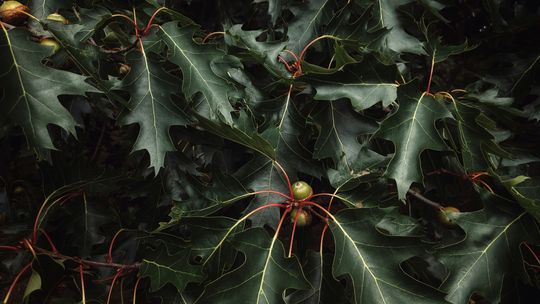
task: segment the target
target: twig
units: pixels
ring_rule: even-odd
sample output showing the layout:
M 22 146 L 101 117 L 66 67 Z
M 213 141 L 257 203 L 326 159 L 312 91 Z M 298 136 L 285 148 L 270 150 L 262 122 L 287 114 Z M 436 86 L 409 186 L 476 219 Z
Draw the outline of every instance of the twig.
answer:
M 443 206 L 438 203 L 433 201 L 429 199 L 417 192 L 413 190 L 409 189 L 408 192 L 411 195 L 415 197 L 421 201 L 435 208 L 439 209 L 439 210 L 444 208 Z
M 111 263 L 94 261 L 90 260 L 83 259 L 76 257 L 69 256 L 58 253 L 53 252 L 45 249 L 33 246 L 33 247 L 37 252 L 49 255 L 49 256 L 61 259 L 70 260 L 80 264 L 91 266 L 100 267 L 104 267 L 122 269 L 138 269 L 141 265 L 140 263 L 128 264 Z

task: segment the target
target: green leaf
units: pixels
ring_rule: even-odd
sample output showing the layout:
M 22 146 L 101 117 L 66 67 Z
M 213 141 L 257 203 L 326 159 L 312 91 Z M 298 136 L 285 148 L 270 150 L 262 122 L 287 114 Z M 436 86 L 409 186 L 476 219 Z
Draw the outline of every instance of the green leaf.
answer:
M 41 277 L 39 273 L 33 270 L 32 271 L 32 272 L 25 289 L 23 297 L 25 299 L 31 294 L 35 291 L 40 290 L 42 285 L 42 282 Z
M 286 97 L 270 101 L 276 104 L 269 115 L 271 115 L 271 127 L 267 128 L 261 135 L 267 139 L 275 148 L 276 152 L 276 158 L 284 168 L 290 176 L 294 176 L 298 172 L 303 172 L 315 177 L 319 177 L 323 174 L 320 165 L 313 160 L 312 153 L 308 147 L 307 135 L 312 132 L 306 122 L 306 118 L 301 111 L 303 107 L 301 101 L 295 100 L 294 96 L 287 95 Z M 292 91 L 292 85 L 288 88 Z
M 321 30 L 324 26 L 329 23 L 338 7 L 335 0 L 311 0 L 290 8 L 295 17 L 287 26 L 287 35 L 289 40 L 288 42 L 287 49 L 292 50 L 295 54 L 300 54 L 303 48 L 312 40 L 324 34 Z
M 444 61 L 448 59 L 448 57 L 464 53 L 474 49 L 477 46 L 470 46 L 466 40 L 463 44 L 453 45 L 448 45 L 444 44 L 443 39 L 436 30 L 431 29 L 430 26 L 433 24 L 426 24 L 426 20 L 422 19 L 420 27 L 426 39 L 426 44 L 425 48 L 426 52 L 430 54 L 432 58 L 432 63 L 439 63 Z
M 285 69 L 282 63 L 278 61 L 278 57 L 286 47 L 287 43 L 279 41 L 260 41 L 262 37 L 266 37 L 269 35 L 263 31 L 258 30 L 250 31 L 244 31 L 240 25 L 234 25 L 227 30 L 225 39 L 228 43 L 234 46 L 247 50 L 252 57 L 261 64 L 273 75 L 280 78 L 287 79 L 291 77 L 290 73 Z M 228 39 L 229 36 L 232 39 Z
M 316 252 L 309 250 L 306 255 L 305 261 L 302 267 L 307 279 L 310 282 L 311 288 L 307 290 L 297 290 L 286 297 L 286 304 L 301 304 L 340 303 L 352 303 L 349 298 L 346 290 L 342 284 L 333 277 L 332 272 L 332 254 L 326 254 L 322 255 L 320 252 Z
M 274 190 L 289 195 L 285 178 L 274 163 L 266 158 L 256 156 L 240 168 L 235 175 L 246 188 L 256 191 L 265 190 Z M 253 226 L 262 226 L 266 225 L 275 228 L 279 220 L 279 210 L 275 208 L 266 208 L 255 214 L 250 219 Z M 243 213 L 246 213 L 266 204 L 284 201 L 284 198 L 273 195 L 265 194 L 258 194 Z
M 286 259 L 283 244 L 277 239 L 277 235 L 271 238 L 263 228 L 251 228 L 235 236 L 232 242 L 235 247 L 244 254 L 245 261 L 241 265 L 207 285 L 203 293 L 196 303 L 200 304 L 207 303 L 218 303 L 222 304 L 235 303 L 248 303 L 259 304 L 283 303 L 283 292 L 288 289 L 307 289 L 309 285 L 302 272 L 300 265 L 295 257 Z
M 168 46 L 168 59 L 180 67 L 183 73 L 183 80 L 182 89 L 187 99 L 191 99 L 193 95 L 199 92 L 203 94 L 203 101 L 209 110 L 209 119 L 223 121 L 232 125 L 232 120 L 231 113 L 233 109 L 229 101 L 229 93 L 232 91 L 231 86 L 231 81 L 217 75 L 215 69 L 212 64 L 214 61 L 223 59 L 225 53 L 212 45 L 204 45 L 196 44 L 193 40 L 193 34 L 198 28 L 194 26 L 179 27 L 177 22 L 170 22 L 161 26 L 158 34 Z
M 305 80 L 312 84 L 316 92 L 314 100 L 324 100 L 333 101 L 342 98 L 346 98 L 350 99 L 356 111 L 361 111 L 368 108 L 381 101 L 384 107 L 389 105 L 396 100 L 398 86 L 395 82 L 397 74 L 395 66 L 385 66 L 373 58 L 370 57 L 359 63 L 346 65 L 339 71 L 334 74 L 328 75 L 307 75 Z
M 362 208 L 360 209 L 345 209 L 332 218 L 330 226 L 335 242 L 336 251 L 334 256 L 333 273 L 335 277 L 349 275 L 353 282 L 353 286 L 355 303 L 383 303 L 387 304 L 398 303 L 443 303 L 443 294 L 416 281 L 403 272 L 399 265 L 406 260 L 425 252 L 425 246 L 417 237 L 391 236 L 382 232 L 376 228 L 377 223 L 389 210 L 374 208 Z
M 154 241 L 156 250 L 143 259 L 140 268 L 140 277 L 149 277 L 151 282 L 151 290 L 155 291 L 162 288 L 165 284 L 169 283 L 176 287 L 178 292 L 182 292 L 188 283 L 193 282 L 197 283 L 202 281 L 204 277 L 200 266 L 190 264 L 190 250 L 186 249 L 181 239 L 174 241 L 165 242 L 162 240 Z
M 381 41 L 377 42 L 384 48 L 387 48 L 397 53 L 407 52 L 415 54 L 425 54 L 422 43 L 416 38 L 410 35 L 406 31 L 402 19 L 406 15 L 399 12 L 399 7 L 409 3 L 413 0 L 376 0 L 372 5 L 372 9 L 373 19 L 377 24 L 370 30 L 379 29 L 387 29 L 388 32 Z
M 395 153 L 387 168 L 385 175 L 395 180 L 397 185 L 399 198 L 404 199 L 407 191 L 413 182 L 423 182 L 420 160 L 420 154 L 427 149 L 439 151 L 447 150 L 447 146 L 440 136 L 435 125 L 436 121 L 449 116 L 449 112 L 442 103 L 426 93 L 420 93 L 415 90 L 415 85 L 401 86 L 398 92 L 399 109 L 395 114 L 383 121 L 375 136 L 387 139 L 394 143 Z
M 128 105 L 128 112 L 124 113 L 120 120 L 123 125 L 127 125 L 136 123 L 140 125 L 139 135 L 133 147 L 133 151 L 142 150 L 147 150 L 150 156 L 150 166 L 154 168 L 156 174 L 163 167 L 166 152 L 176 150 L 170 137 L 169 130 L 171 126 L 184 125 L 188 122 L 188 118 L 177 103 L 172 98 L 172 94 L 179 93 L 178 79 L 164 70 L 160 61 L 151 53 L 146 53 L 144 44 L 140 43 L 141 52 L 131 52 L 127 57 L 127 61 L 131 67 L 130 71 L 116 87 L 130 92 L 131 96 Z
M 75 128 L 76 124 L 72 116 L 62 105 L 58 100 L 59 95 L 83 95 L 87 92 L 96 92 L 95 88 L 85 82 L 86 77 L 69 72 L 46 67 L 42 62 L 45 57 L 52 55 L 53 49 L 31 41 L 29 32 L 21 28 L 7 31 L 3 26 L 0 39 L 1 60 L 0 81 L 4 87 L 10 90 L 4 90 L 0 104 L 1 117 L 15 125 L 19 125 L 26 136 L 29 147 L 41 159 L 49 157 L 47 149 L 55 149 L 47 128 L 49 124 L 57 125 L 75 136 L 76 134 Z
M 41 20 L 45 20 L 47 16 L 53 13 L 57 12 L 62 8 L 68 8 L 72 5 L 72 1 L 68 0 L 35 0 L 30 2 L 30 6 L 32 14 L 37 18 Z
M 458 133 L 458 140 L 460 147 L 463 164 L 464 169 L 468 172 L 487 170 L 489 167 L 488 160 L 486 156 L 486 149 L 491 145 L 496 145 L 491 134 L 482 126 L 476 121 L 481 113 L 479 110 L 457 101 L 453 101 L 451 110 L 456 120 L 456 124 Z
M 362 144 L 357 140 L 360 135 L 372 134 L 377 130 L 377 126 L 376 122 L 355 113 L 351 108 L 349 103 L 344 101 L 321 104 L 312 115 L 314 122 L 320 130 L 314 150 L 314 157 L 318 159 L 331 158 L 335 164 L 343 162 L 347 168 L 349 172 L 354 169 L 354 165 L 361 151 Z
M 514 207 L 509 206 L 509 202 L 502 198 L 492 194 L 487 191 L 482 191 L 482 199 L 484 203 L 484 209 L 468 213 L 452 214 L 452 221 L 458 224 L 466 233 L 466 238 L 456 245 L 447 248 L 437 253 L 437 258 L 449 268 L 449 275 L 440 288 L 447 293 L 446 299 L 453 303 L 466 303 L 473 293 L 477 293 L 492 303 L 498 303 L 500 299 L 500 292 L 505 278 L 515 276 L 525 279 L 527 278 L 523 267 L 516 267 L 522 263 L 522 256 L 519 245 L 523 242 L 538 242 L 537 225 L 532 218 L 528 217 L 527 213 Z
M 181 293 L 189 282 L 196 283 L 208 278 L 212 279 L 221 275 L 224 269 L 231 269 L 236 254 L 234 250 L 226 240 L 229 235 L 245 227 L 236 220 L 224 217 L 195 217 L 184 217 L 173 223 L 161 227 L 144 242 L 150 247 L 155 247 L 159 249 L 147 251 L 141 267 L 141 275 L 150 278 L 153 290 L 161 289 L 165 284 L 170 283 Z M 184 236 L 183 238 L 177 236 Z
M 279 17 L 281 17 L 282 13 L 282 9 L 283 3 L 282 5 L 282 0 L 254 0 L 253 3 L 264 3 L 264 2 L 268 3 L 268 13 L 271 17 L 272 24 L 275 24 Z
M 540 196 L 540 178 L 536 177 L 530 177 L 521 175 L 516 177 L 500 176 L 495 174 L 501 183 L 512 195 L 523 208 L 540 223 L 540 200 L 538 199 Z
M 237 143 L 254 150 L 272 160 L 276 159 L 276 151 L 269 141 L 256 132 L 257 130 L 245 112 L 241 112 L 239 118 L 235 120 L 233 125 L 229 125 L 222 122 L 213 121 L 199 115 L 195 115 L 198 119 L 200 126 L 206 130 L 221 137 Z
M 183 180 L 184 189 L 189 197 L 181 200 L 175 203 L 171 211 L 172 220 L 179 220 L 183 217 L 187 216 L 202 215 L 207 215 L 216 212 L 216 211 L 242 199 L 247 198 L 252 196 L 237 179 L 230 175 L 216 170 L 213 174 L 212 182 L 208 184 L 204 184 L 198 181 L 189 180 Z
M 100 78 L 98 63 L 102 56 L 97 47 L 93 46 L 87 42 L 85 34 L 92 30 L 89 29 L 99 22 L 104 15 L 110 12 L 104 11 L 90 22 L 83 24 L 75 24 L 65 25 L 61 23 L 52 21 L 47 23 L 47 28 L 54 38 L 67 53 L 84 75 L 89 76 L 89 81 L 98 89 L 109 97 L 109 99 L 123 103 L 123 99 L 111 90 L 114 84 L 111 81 Z

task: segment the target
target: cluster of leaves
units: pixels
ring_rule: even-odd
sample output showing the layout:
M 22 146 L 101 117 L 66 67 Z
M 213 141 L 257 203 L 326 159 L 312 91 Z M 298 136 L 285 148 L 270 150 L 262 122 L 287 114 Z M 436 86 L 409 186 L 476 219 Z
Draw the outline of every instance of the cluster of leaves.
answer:
M 540 3 L 534 0 L 307 0 L 139 1 L 33 0 L 28 2 L 28 21 L 20 26 L 1 22 L 0 43 L 0 253 L 2 257 L 0 283 L 7 300 L 34 303 L 316 303 L 515 303 L 516 296 L 526 303 L 539 296 L 540 244 L 539 120 L 540 116 L 539 39 Z M 317 193 L 302 203 L 292 199 L 291 181 L 306 180 Z M 313 217 L 311 225 L 296 228 L 298 216 L 287 218 L 291 208 L 301 206 Z M 451 215 L 452 226 L 436 220 L 444 206 L 455 206 L 462 211 Z M 38 42 L 46 37 L 60 44 L 59 52 Z M 68 24 L 46 19 L 51 13 L 59 13 L 69 20 Z

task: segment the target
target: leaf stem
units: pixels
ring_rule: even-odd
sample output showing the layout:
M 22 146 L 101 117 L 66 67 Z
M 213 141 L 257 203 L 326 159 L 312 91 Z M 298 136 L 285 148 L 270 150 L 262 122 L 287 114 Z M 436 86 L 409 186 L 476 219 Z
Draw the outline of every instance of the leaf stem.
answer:
M 11 284 L 5 297 L 3 301 L 3 304 L 7 304 L 12 293 L 21 277 L 26 273 L 31 266 L 32 265 L 32 261 L 25 266 L 25 267 L 21 269 Z
M 122 270 L 120 269 L 119 269 L 113 278 L 111 284 L 108 295 L 106 304 L 110 304 L 110 300 L 113 292 L 116 281 L 121 274 L 122 274 Z
M 259 190 L 261 191 L 256 191 L 249 194 L 254 195 L 268 193 L 278 195 L 283 197 L 287 199 L 288 200 L 292 200 L 292 197 L 286 195 L 280 192 L 272 190 Z
M 118 237 L 125 229 L 121 228 L 115 234 L 112 239 L 108 249 L 108 255 L 107 260 L 108 262 L 112 262 L 112 255 L 113 247 L 115 242 Z
M 292 199 L 294 195 L 293 194 L 292 186 L 288 175 L 287 173 L 278 161 L 274 160 L 273 163 L 282 173 L 286 180 L 289 191 L 289 199 Z M 289 91 L 290 89 L 291 91 L 292 86 L 291 84 Z
M 430 94 L 430 89 L 432 81 L 433 73 L 434 73 L 435 59 L 436 50 L 434 50 L 434 51 L 431 62 L 431 66 L 430 71 L 429 78 L 426 90 L 426 93 Z
M 331 197 L 331 199 L 329 203 L 329 206 L 332 202 L 333 198 L 337 198 L 342 201 L 347 203 L 352 206 L 354 205 L 354 203 L 347 199 L 341 196 L 335 194 L 329 193 L 317 193 L 307 198 L 306 200 L 310 200 L 315 197 Z
M 540 259 L 536 254 L 532 248 L 525 242 L 522 243 L 525 245 L 525 246 L 530 252 L 533 256 L 539 266 L 540 266 Z
M 52 251 L 56 253 L 58 253 L 58 251 L 51 238 L 45 230 L 41 228 L 39 228 L 39 232 L 40 230 L 43 235 L 44 235 L 48 242 L 50 246 Z
M 166 9 L 168 9 L 164 6 L 155 11 L 151 17 L 144 30 L 143 34 L 145 37 L 152 26 L 155 18 L 162 10 Z
M 136 280 L 133 292 L 133 302 L 131 303 L 136 304 L 136 299 L 138 287 L 141 280 L 141 277 L 137 277 L 137 280 Z
M 112 17 L 110 18 L 114 18 L 118 17 L 123 18 L 127 20 L 135 26 L 136 29 L 138 27 L 136 23 L 135 24 L 134 20 L 123 14 L 114 14 L 110 16 Z
M 321 36 L 316 38 L 307 44 L 302 50 L 299 57 L 299 61 L 303 60 L 304 57 L 309 47 L 310 47 L 315 43 L 320 40 L 325 39 L 341 40 L 339 38 L 331 35 L 323 35 Z
M 85 287 L 84 281 L 83 264 L 79 264 L 79 271 L 81 286 L 81 290 L 82 304 L 86 304 Z
M 14 246 L 0 245 L 0 250 L 18 251 L 22 250 L 20 249 L 22 248 Z
M 290 240 L 289 250 L 288 254 L 288 258 L 292 256 L 293 245 L 294 241 L 295 233 L 296 228 L 298 219 L 302 211 L 302 209 L 303 207 L 301 203 L 296 212 L 296 213 L 293 224 Z
M 35 219 L 33 229 L 33 236 L 32 241 L 34 244 L 37 240 L 37 233 L 40 223 L 40 219 L 43 211 L 49 200 L 54 196 L 56 191 L 49 195 L 45 200 L 41 206 Z M 81 192 L 76 192 L 74 193 L 69 193 L 62 196 L 52 202 L 51 205 L 54 205 L 63 200 L 68 200 L 81 194 L 79 193 Z

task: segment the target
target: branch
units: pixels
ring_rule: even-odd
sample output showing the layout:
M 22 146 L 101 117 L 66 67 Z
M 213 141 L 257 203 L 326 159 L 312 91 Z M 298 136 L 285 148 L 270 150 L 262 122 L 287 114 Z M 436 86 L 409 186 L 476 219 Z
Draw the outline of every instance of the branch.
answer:
M 128 264 L 109 263 L 105 262 L 101 262 L 83 259 L 77 257 L 73 257 L 54 252 L 41 248 L 37 247 L 33 247 L 37 252 L 49 255 L 49 256 L 61 259 L 70 260 L 80 264 L 89 265 L 87 266 L 104 267 L 122 269 L 138 269 L 141 265 L 140 263 Z
M 421 201 L 435 208 L 439 209 L 439 210 L 444 208 L 443 206 L 438 203 L 433 201 L 429 199 L 417 192 L 413 190 L 409 189 L 408 192 L 411 195 L 415 197 Z

